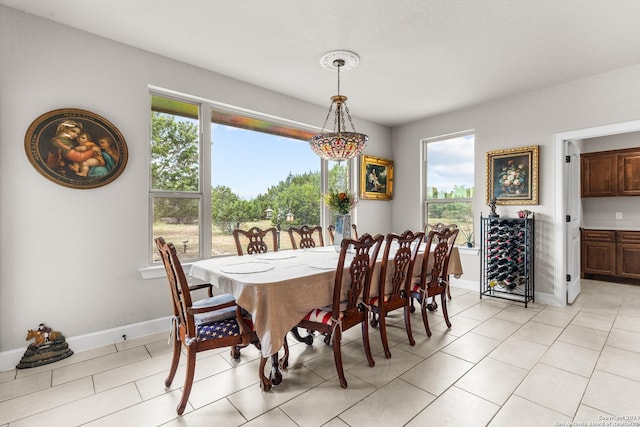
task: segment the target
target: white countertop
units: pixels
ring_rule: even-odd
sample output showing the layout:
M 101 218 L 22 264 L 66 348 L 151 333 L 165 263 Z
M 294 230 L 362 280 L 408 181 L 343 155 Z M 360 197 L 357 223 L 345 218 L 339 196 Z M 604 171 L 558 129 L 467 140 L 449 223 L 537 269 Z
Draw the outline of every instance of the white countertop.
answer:
M 585 229 L 594 230 L 602 230 L 623 231 L 640 231 L 640 225 L 624 225 L 606 224 L 604 225 L 581 225 L 581 228 Z

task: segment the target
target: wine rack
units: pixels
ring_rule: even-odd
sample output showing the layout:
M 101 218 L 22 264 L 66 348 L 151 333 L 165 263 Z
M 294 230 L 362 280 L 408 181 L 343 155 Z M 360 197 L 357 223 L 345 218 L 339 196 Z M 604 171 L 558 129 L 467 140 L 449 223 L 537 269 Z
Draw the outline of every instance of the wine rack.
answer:
M 507 218 L 481 217 L 481 261 L 480 298 L 487 296 L 523 302 L 526 308 L 530 301 L 535 302 L 534 289 L 534 249 L 535 223 L 533 213 L 531 218 Z

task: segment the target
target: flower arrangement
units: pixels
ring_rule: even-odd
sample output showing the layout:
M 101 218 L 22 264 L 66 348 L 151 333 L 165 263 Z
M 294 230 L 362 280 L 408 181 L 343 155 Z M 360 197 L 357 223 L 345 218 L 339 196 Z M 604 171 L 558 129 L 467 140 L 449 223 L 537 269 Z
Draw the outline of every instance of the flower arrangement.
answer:
M 520 219 L 521 218 L 528 218 L 528 217 L 532 212 L 532 211 L 525 209 L 526 210 L 521 210 L 517 212 Z
M 507 164 L 501 170 L 498 175 L 498 184 L 500 185 L 502 192 L 510 194 L 515 194 L 517 195 L 526 193 L 527 187 L 527 171 L 524 161 L 517 164 L 512 160 L 508 160 Z
M 351 209 L 356 205 L 357 201 L 352 193 L 347 192 L 339 192 L 335 190 L 331 190 L 326 194 L 322 196 L 324 200 L 331 210 L 336 212 L 341 215 L 348 214 Z

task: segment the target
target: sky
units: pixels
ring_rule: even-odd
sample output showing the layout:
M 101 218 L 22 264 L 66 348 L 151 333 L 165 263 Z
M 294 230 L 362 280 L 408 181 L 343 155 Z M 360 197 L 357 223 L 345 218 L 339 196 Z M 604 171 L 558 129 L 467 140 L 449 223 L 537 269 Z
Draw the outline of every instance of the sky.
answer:
M 289 174 L 298 175 L 308 172 L 320 171 L 321 160 L 311 149 L 307 141 L 292 139 L 264 133 L 221 125 L 212 124 L 212 186 L 224 185 L 229 187 L 240 197 L 248 200 L 254 198 L 258 195 L 266 193 L 268 188 L 286 179 Z M 240 161 L 228 161 L 239 157 Z
M 320 171 L 320 158 L 312 152 L 307 141 L 287 138 L 274 135 L 216 124 L 212 124 L 212 186 L 224 185 L 229 187 L 240 197 L 248 200 L 266 192 L 268 188 L 286 179 L 289 174 L 297 175 L 312 171 Z M 472 135 L 447 140 L 428 143 L 427 148 L 428 161 L 430 166 L 427 170 L 428 185 L 436 187 L 440 190 L 451 191 L 456 184 L 474 187 L 474 139 Z M 239 157 L 241 161 L 228 161 Z
M 453 189 L 454 185 L 463 185 L 468 188 L 474 187 L 474 135 L 466 135 L 466 136 L 434 142 L 427 143 L 427 161 L 429 166 L 427 169 L 427 185 L 430 187 L 436 187 L 439 191 L 443 190 L 449 192 Z

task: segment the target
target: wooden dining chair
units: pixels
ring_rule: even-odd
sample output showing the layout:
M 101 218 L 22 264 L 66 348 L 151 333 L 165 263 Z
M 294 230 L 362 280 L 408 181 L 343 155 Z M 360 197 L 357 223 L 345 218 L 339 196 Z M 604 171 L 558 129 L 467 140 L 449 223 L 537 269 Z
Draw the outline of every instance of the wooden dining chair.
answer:
M 162 237 L 157 237 L 155 241 L 166 271 L 170 288 L 173 309 L 172 326 L 172 335 L 174 335 L 172 360 L 170 370 L 165 382 L 165 387 L 170 387 L 176 374 L 183 344 L 186 351 L 186 369 L 185 380 L 181 399 L 176 409 L 179 416 L 184 412 L 192 387 L 195 372 L 196 354 L 202 351 L 224 347 L 231 347 L 231 358 L 240 359 L 240 348 L 252 343 L 260 349 L 260 344 L 250 319 L 243 316 L 242 312 L 232 295 L 226 294 L 195 301 L 193 301 L 187 280 L 173 244 L 165 242 Z
M 358 239 L 358 233 L 356 224 L 351 224 L 352 230 L 352 238 Z
M 289 235 L 293 249 L 306 249 L 318 246 L 324 246 L 324 240 L 322 234 L 322 226 L 309 227 L 308 225 L 304 225 L 299 228 L 291 227 L 287 230 Z
M 429 231 L 434 230 L 440 231 L 446 228 L 453 230 L 458 230 L 458 232 L 454 233 L 448 240 L 448 257 L 450 258 L 452 252 L 455 245 L 455 242 L 459 233 L 459 228 L 457 224 L 451 224 L 445 225 L 444 223 L 438 222 L 439 223 L 431 224 L 427 223 L 425 227 L 425 235 L 428 235 Z M 450 301 L 452 299 L 451 295 L 450 286 L 448 280 L 447 291 L 447 296 Z M 437 307 L 437 303 L 434 308 Z
M 248 230 L 234 229 L 233 234 L 238 256 L 244 255 L 245 253 L 249 255 L 254 254 L 265 253 L 269 251 L 277 251 L 278 249 L 277 239 L 278 231 L 275 227 L 268 228 L 263 230 L 257 227 L 253 227 Z M 269 245 L 269 240 L 271 240 L 271 245 Z M 271 235 L 271 239 L 267 238 Z
M 404 309 L 404 319 L 406 332 L 411 346 L 416 345 L 412 334 L 410 318 L 410 304 L 411 296 L 410 289 L 414 267 L 419 248 L 424 236 L 423 232 L 414 233 L 408 230 L 400 235 L 391 233 L 386 236 L 376 296 L 370 298 L 369 303 L 372 314 L 372 326 L 379 326 L 381 338 L 386 358 L 391 358 L 386 331 L 386 316 L 393 310 Z
M 431 337 L 431 332 L 429 326 L 427 317 L 428 299 L 440 295 L 441 299 L 442 311 L 447 327 L 451 327 L 446 305 L 446 290 L 448 285 L 449 277 L 447 273 L 449 258 L 448 242 L 452 235 L 458 233 L 458 229 L 453 230 L 445 228 L 440 231 L 436 230 L 429 231 L 419 279 L 411 286 L 411 298 L 416 299 L 420 304 L 423 321 L 427 335 Z M 427 257 L 433 258 L 433 263 L 431 267 Z
M 362 330 L 362 337 L 366 355 L 369 366 L 373 367 L 375 362 L 372 356 L 369 339 L 368 322 L 369 312 L 368 307 L 362 302 L 368 300 L 373 270 L 381 243 L 385 238 L 381 235 L 373 236 L 365 234 L 359 239 L 344 239 L 341 243 L 341 248 L 336 269 L 333 291 L 332 304 L 325 307 L 313 309 L 298 323 L 298 327 L 323 333 L 331 337 L 330 342 L 333 349 L 334 359 L 341 387 L 346 389 L 347 385 L 342 362 L 341 347 L 342 333 L 356 325 L 361 324 Z

